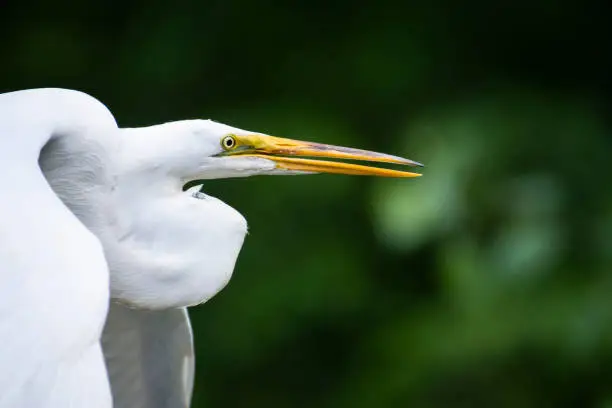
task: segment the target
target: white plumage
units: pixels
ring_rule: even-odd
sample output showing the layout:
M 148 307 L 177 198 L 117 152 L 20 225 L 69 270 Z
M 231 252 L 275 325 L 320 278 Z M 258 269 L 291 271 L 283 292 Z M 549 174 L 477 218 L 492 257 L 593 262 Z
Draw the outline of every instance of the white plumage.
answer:
M 145 128 L 119 129 L 108 109 L 96 99 L 74 90 L 42 89 L 0 94 L 0 273 L 2 293 L 0 301 L 0 407 L 62 408 L 67 407 L 174 407 L 188 407 L 193 387 L 194 363 L 191 332 L 186 307 L 207 301 L 226 285 L 230 278 L 247 230 L 245 217 L 218 199 L 182 188 L 187 181 L 266 174 L 293 174 L 323 172 L 401 177 L 413 177 L 419 174 L 350 164 L 299 158 L 293 156 L 334 157 L 414 165 L 419 163 L 378 153 L 272 137 L 205 120 L 180 121 Z

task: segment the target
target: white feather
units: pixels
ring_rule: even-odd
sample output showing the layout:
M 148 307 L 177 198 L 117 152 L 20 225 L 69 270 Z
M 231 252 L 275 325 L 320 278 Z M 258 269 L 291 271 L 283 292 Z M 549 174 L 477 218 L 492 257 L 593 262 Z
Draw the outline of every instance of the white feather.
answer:
M 177 408 L 188 407 L 191 399 L 194 373 L 194 359 L 191 329 L 186 308 L 150 311 L 134 309 L 112 303 L 109 310 L 109 319 L 103 332 L 102 343 L 107 364 L 110 382 L 113 390 L 114 408 Z
M 53 130 L 62 125 L 62 117 L 52 117 L 45 112 L 47 95 L 43 94 L 39 104 L 31 103 L 30 110 L 40 116 L 35 120 L 16 107 L 28 102 L 30 94 L 0 94 L 0 189 L 2 193 L 0 204 L 0 272 L 2 292 L 0 299 L 0 407 L 94 407 L 105 408 L 110 406 L 110 391 L 106 377 L 99 339 L 106 315 L 109 295 L 107 266 L 100 243 L 92 233 L 86 229 L 50 188 L 38 166 L 39 151 L 54 135 Z

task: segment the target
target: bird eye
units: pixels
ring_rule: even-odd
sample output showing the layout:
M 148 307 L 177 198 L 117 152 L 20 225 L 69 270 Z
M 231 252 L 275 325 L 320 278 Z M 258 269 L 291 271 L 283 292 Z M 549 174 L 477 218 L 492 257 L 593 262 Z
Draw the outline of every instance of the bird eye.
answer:
M 227 150 L 234 148 L 236 146 L 236 142 L 235 138 L 231 135 L 228 135 L 223 138 L 221 143 L 223 148 Z

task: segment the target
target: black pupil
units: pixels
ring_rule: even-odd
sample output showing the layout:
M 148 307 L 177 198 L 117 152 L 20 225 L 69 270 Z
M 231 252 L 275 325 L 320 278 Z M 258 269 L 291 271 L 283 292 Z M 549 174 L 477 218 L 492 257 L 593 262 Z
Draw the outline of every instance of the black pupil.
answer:
M 227 138 L 225 142 L 226 147 L 232 147 L 234 142 L 233 143 L 233 139 L 229 138 Z

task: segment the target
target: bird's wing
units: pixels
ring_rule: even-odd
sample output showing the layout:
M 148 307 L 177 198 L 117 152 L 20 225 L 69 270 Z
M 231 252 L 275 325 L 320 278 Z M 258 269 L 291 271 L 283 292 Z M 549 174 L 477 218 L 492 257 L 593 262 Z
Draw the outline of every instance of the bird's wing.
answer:
M 27 407 L 52 408 L 86 406 L 107 408 L 111 406 L 111 397 L 99 341 L 108 306 L 108 269 L 100 243 L 63 204 L 47 183 L 38 165 L 38 149 L 32 142 L 37 138 L 40 146 L 49 135 L 29 132 L 7 123 L 10 118 L 6 117 L 2 98 L 0 98 L 0 381 L 0 408 Z
M 109 375 L 115 408 L 174 408 L 189 407 L 193 386 L 194 370 L 194 356 L 191 329 L 187 310 L 183 308 L 154 311 L 132 309 L 122 305 L 112 303 L 110 307 L 107 322 L 103 332 L 102 345 Z

